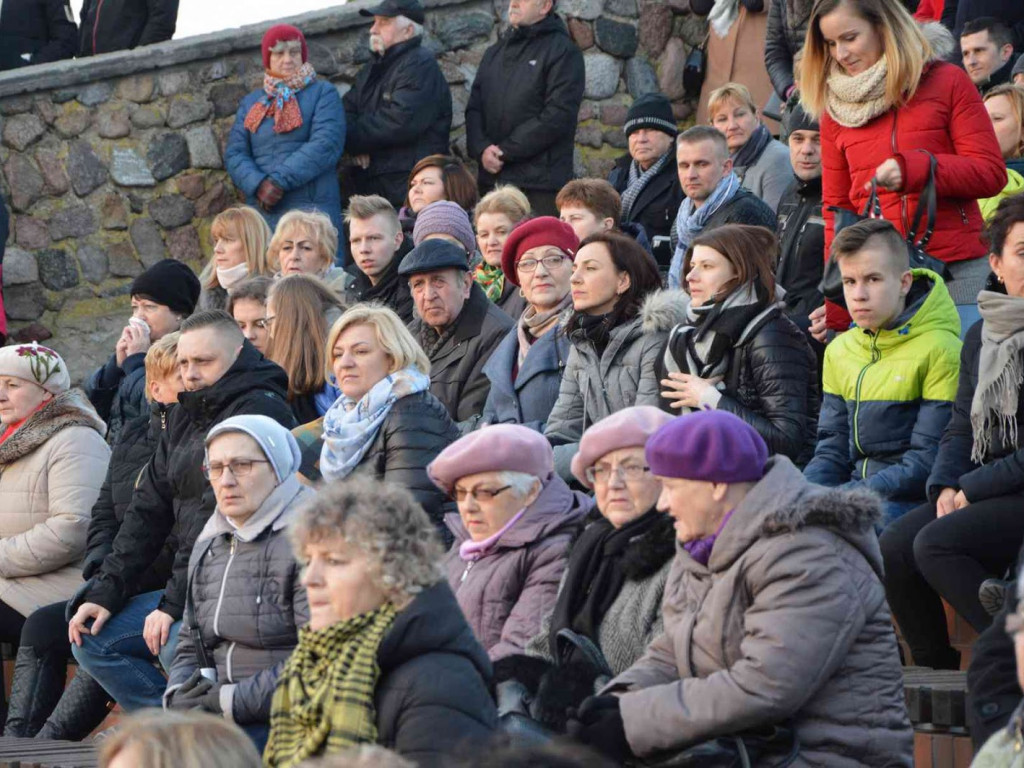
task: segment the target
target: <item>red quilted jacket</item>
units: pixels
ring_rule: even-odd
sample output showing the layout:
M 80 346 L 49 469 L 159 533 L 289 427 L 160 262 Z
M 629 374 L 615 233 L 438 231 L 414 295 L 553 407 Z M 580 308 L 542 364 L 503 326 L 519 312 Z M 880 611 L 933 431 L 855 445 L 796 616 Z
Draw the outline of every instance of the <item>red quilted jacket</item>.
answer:
M 933 62 L 927 65 L 915 96 L 903 108 L 891 109 L 857 129 L 841 126 L 827 112 L 821 119 L 823 165 L 823 207 L 826 224 L 825 251 L 826 260 L 834 234 L 833 215 L 827 208 L 831 205 L 861 212 L 870 193 L 863 187 L 871 180 L 879 164 L 892 157 L 900 163 L 904 184 L 901 192 L 880 191 L 883 216 L 905 234 L 909 228 L 920 193 L 928 179 L 929 153 L 937 158 L 936 176 L 938 200 L 936 228 L 927 247 L 928 253 L 948 263 L 984 256 L 988 248 L 981 238 L 982 219 L 976 200 L 996 195 L 1006 184 L 1006 168 L 989 118 L 975 86 L 960 68 L 944 62 Z M 828 327 L 845 331 L 851 320 L 841 307 L 829 303 L 827 310 Z

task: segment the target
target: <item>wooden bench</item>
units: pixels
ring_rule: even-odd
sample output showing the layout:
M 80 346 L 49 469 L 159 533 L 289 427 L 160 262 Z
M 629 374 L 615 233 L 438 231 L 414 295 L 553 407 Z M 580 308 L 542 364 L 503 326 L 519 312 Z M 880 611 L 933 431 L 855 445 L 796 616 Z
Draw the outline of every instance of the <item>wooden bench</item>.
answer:
M 915 730 L 914 745 L 914 768 L 969 768 L 973 755 L 973 749 L 966 722 L 966 673 L 958 671 L 935 670 L 919 667 L 906 667 L 904 671 L 904 691 L 908 714 Z
M 93 768 L 99 765 L 97 751 L 94 744 L 90 742 L 70 742 L 17 738 L 0 737 L 0 768 Z

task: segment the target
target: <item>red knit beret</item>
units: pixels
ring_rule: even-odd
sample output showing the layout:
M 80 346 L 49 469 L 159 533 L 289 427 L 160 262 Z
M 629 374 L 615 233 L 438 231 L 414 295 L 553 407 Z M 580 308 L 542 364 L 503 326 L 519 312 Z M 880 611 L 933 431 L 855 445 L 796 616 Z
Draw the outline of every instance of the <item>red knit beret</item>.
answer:
M 516 285 L 520 284 L 517 277 L 515 266 L 526 251 L 541 246 L 554 246 L 563 251 L 570 259 L 574 259 L 579 245 L 579 241 L 573 229 L 567 224 L 554 217 L 544 216 L 524 221 L 514 228 L 503 246 L 501 265 L 506 279 Z
M 278 42 L 293 41 L 298 40 L 301 44 L 303 64 L 308 61 L 308 49 L 304 35 L 298 28 L 285 24 L 278 24 L 268 29 L 262 40 L 262 53 L 263 63 L 266 70 L 270 70 L 270 56 L 271 50 Z

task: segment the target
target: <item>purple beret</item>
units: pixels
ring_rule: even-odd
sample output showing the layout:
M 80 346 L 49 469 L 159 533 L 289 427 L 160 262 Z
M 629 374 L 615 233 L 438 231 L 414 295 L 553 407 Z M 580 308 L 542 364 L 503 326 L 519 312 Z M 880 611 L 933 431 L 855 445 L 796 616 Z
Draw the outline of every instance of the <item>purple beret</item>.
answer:
M 538 432 L 523 426 L 510 424 L 488 426 L 470 433 L 448 446 L 427 467 L 428 476 L 436 485 L 450 495 L 457 480 L 463 477 L 488 471 L 509 471 L 525 473 L 537 477 L 544 483 L 554 471 L 553 449 L 547 439 Z
M 607 454 L 616 450 L 633 447 L 644 447 L 650 437 L 660 428 L 673 420 L 673 416 L 653 406 L 633 406 L 619 411 L 605 418 L 593 425 L 585 431 L 579 445 L 578 453 L 572 458 L 571 469 L 574 476 L 586 487 L 592 487 L 586 478 L 586 470 Z
M 718 483 L 756 482 L 763 478 L 769 450 L 757 431 L 740 418 L 728 412 L 715 410 L 697 412 L 677 417 L 657 431 L 646 444 L 646 459 L 653 475 Z

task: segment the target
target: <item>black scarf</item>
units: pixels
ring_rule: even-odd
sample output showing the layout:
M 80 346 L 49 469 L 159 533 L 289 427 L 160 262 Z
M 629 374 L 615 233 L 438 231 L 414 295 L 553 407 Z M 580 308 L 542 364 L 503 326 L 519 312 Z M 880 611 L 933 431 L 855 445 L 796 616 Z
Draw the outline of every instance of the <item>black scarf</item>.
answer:
M 772 138 L 771 134 L 764 124 L 759 124 L 748 140 L 732 157 L 734 170 L 742 180 L 745 170 L 756 163 Z
M 601 621 L 616 599 L 627 579 L 639 580 L 656 572 L 675 552 L 673 519 L 653 508 L 617 530 L 606 518 L 599 518 L 584 530 L 570 552 L 564 584 L 558 596 L 551 623 L 549 642 L 552 655 L 558 660 L 557 634 L 561 629 L 569 628 L 597 643 Z
M 590 315 L 582 313 L 576 313 L 572 319 L 571 338 L 574 343 L 581 343 L 589 340 L 594 346 L 599 358 L 603 356 L 610 340 L 610 334 L 613 327 L 613 313 L 598 315 Z

